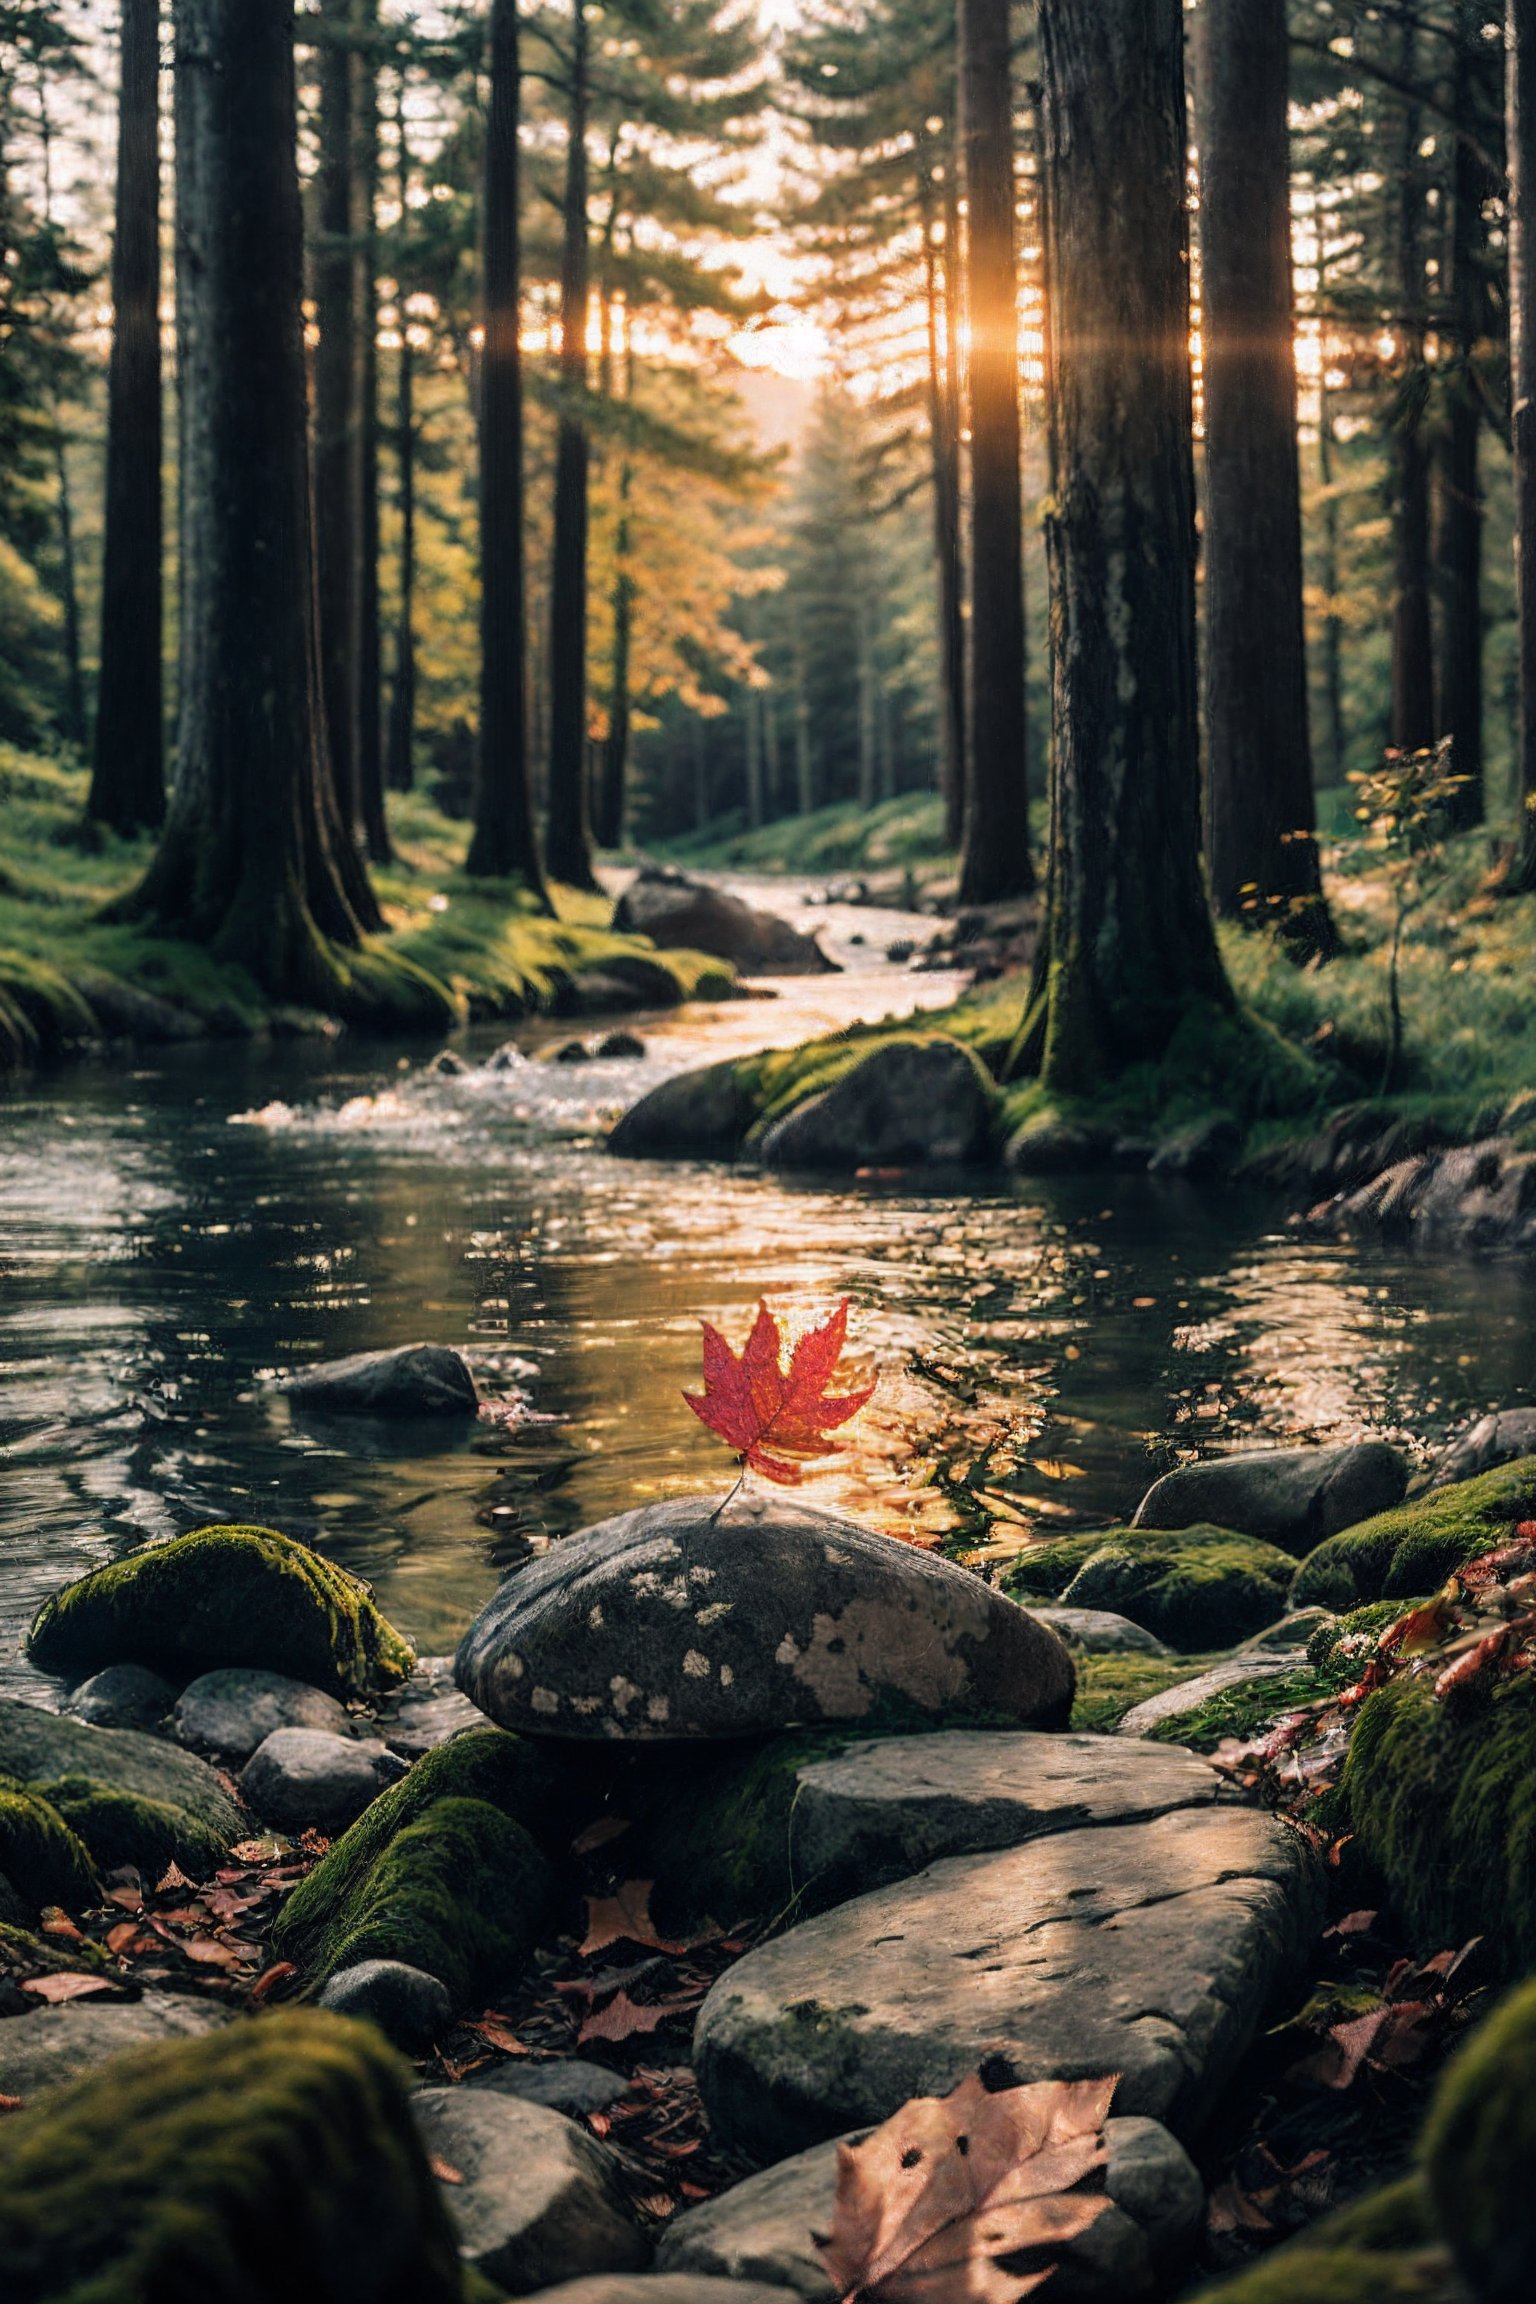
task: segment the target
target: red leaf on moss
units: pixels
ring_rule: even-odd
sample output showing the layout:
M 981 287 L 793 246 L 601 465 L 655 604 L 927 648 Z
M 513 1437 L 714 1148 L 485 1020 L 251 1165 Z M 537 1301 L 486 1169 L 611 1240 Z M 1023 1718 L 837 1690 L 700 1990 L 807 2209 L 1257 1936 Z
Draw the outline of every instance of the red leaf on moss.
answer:
M 846 1341 L 849 1302 L 845 1298 L 826 1322 L 800 1336 L 784 1368 L 782 1334 L 773 1314 L 761 1302 L 746 1344 L 739 1357 L 713 1325 L 703 1322 L 703 1392 L 682 1395 L 695 1414 L 739 1455 L 747 1467 L 780 1484 L 799 1484 L 802 1462 L 836 1452 L 828 1434 L 849 1421 L 872 1397 L 875 1385 L 840 1396 L 828 1392 Z

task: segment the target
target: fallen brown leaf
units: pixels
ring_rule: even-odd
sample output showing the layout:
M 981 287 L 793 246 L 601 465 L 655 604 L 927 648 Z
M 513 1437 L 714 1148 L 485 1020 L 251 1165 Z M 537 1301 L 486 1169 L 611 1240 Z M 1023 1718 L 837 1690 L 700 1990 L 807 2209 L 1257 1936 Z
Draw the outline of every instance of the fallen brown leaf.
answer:
M 98 1993 L 116 1991 L 116 1979 L 95 1974 L 69 1971 L 58 1972 L 24 1980 L 20 1989 L 50 2004 L 61 2004 Z
M 251 2004 L 258 2005 L 265 2001 L 279 1986 L 299 1973 L 297 1966 L 291 1962 L 277 1962 L 265 1969 L 252 1985 L 247 1996 Z
M 495 2011 L 486 2011 L 481 2018 L 471 2023 L 467 2027 L 490 2045 L 511 2056 L 527 2056 L 531 2051 L 516 2035 L 505 2018 Z
M 646 2005 L 635 2003 L 622 1990 L 602 2009 L 588 2016 L 577 2033 L 577 2045 L 596 2039 L 619 2041 L 656 2030 L 671 2019 L 696 2013 L 698 2002 L 694 1998 Z
M 656 1932 L 649 1908 L 654 1881 L 638 1880 L 623 1882 L 612 1898 L 587 1898 L 588 1925 L 586 1935 L 579 1948 L 580 1957 L 588 1957 L 622 1941 L 673 1954 L 687 1950 L 686 1944 L 665 1940 Z
M 630 1819 L 609 1816 L 597 1819 L 577 1835 L 571 1843 L 571 1852 L 577 1856 L 592 1853 L 615 1840 L 630 1829 Z

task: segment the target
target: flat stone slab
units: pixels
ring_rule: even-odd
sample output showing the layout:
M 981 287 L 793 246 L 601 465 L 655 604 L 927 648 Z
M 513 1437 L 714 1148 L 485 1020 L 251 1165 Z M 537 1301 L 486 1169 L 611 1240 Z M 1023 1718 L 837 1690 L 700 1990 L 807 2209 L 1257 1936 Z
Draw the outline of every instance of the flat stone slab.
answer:
M 821 1906 L 885 1880 L 909 1877 L 942 1858 L 1010 1847 L 1063 1831 L 1144 1821 L 1180 1808 L 1210 1806 L 1242 1797 L 1206 1760 L 1174 1746 L 1085 1733 L 957 1730 L 855 1745 L 842 1755 L 809 1763 L 798 1771 L 790 1822 L 792 1875 Z
M 1002 2055 L 1020 2081 L 1122 2074 L 1116 2109 L 1161 2120 L 1182 2136 L 1199 2125 L 1259 2024 L 1276 1987 L 1296 1970 L 1321 1914 L 1321 1877 L 1307 1844 L 1279 1821 L 1243 1806 L 1211 1805 L 1126 1824 L 1065 1832 L 1000 1853 L 955 1858 L 812 1919 L 745 1956 L 713 1986 L 698 2019 L 693 2056 L 716 2140 L 767 2161 L 887 2116 L 912 2095 L 944 2094 L 990 2055 Z
M 623 2204 L 614 2158 L 596 2139 L 552 2110 L 493 2092 L 446 2087 L 419 2091 L 411 2102 L 428 2153 L 459 2180 L 443 2178 L 443 2193 L 465 2262 L 516 2296 L 590 2274 L 639 2272 L 650 2264 L 652 2251 Z
M 834 2211 L 839 2141 L 856 2142 L 867 2130 L 810 2148 L 688 2210 L 664 2230 L 657 2249 L 657 2272 L 706 2276 L 741 2282 L 760 2281 L 797 2292 L 808 2304 L 834 2304 L 838 2293 L 813 2245 L 812 2234 L 828 2232 Z M 1113 2205 L 1090 2230 L 1064 2248 L 1051 2292 L 1113 2299 L 1145 2293 L 1155 2273 L 1175 2263 L 1188 2250 L 1202 2218 L 1205 2196 L 1201 2179 L 1181 2144 L 1159 2123 L 1146 2118 L 1113 2118 L 1106 2123 L 1105 2188 Z
M 0 2094 L 19 2098 L 24 2104 L 49 2089 L 73 2081 L 125 2050 L 205 2034 L 229 2021 L 229 2011 L 213 2001 L 162 1993 L 147 1993 L 136 2003 L 95 2004 L 87 2001 L 42 2009 L 0 2022 Z
M 1142 1740 L 1160 1726 L 1185 1717 L 1210 1698 L 1232 1688 L 1290 1674 L 1297 1669 L 1298 1655 L 1295 1650 L 1268 1656 L 1252 1651 L 1223 1661 L 1187 1681 L 1161 1691 L 1132 1708 L 1118 1723 L 1117 1735 Z
M 830 1513 L 774 1499 L 744 1497 L 724 1510 L 711 1498 L 678 1498 L 620 1516 L 562 1541 L 507 1580 L 462 1641 L 456 1662 L 459 1687 L 492 1720 L 528 1735 L 640 1741 L 761 1734 L 831 1722 L 1065 1725 L 1076 1675 L 1066 1646 L 1020 1606 L 947 1561 Z

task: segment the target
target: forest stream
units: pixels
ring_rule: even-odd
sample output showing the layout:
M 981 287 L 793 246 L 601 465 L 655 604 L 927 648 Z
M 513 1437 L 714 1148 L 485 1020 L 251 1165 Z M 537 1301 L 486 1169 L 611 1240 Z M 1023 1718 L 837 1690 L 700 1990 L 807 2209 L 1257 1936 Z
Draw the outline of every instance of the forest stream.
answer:
M 373 1581 L 386 1613 L 428 1653 L 451 1647 L 508 1568 L 562 1535 L 628 1506 L 729 1481 L 729 1462 L 678 1397 L 697 1374 L 701 1317 L 739 1339 L 759 1294 L 793 1317 L 851 1297 L 851 1356 L 881 1384 L 842 1455 L 808 1475 L 807 1498 L 976 1557 L 1008 1555 L 1041 1533 L 1121 1518 L 1176 1453 L 1258 1440 L 1390 1437 L 1422 1450 L 1478 1410 L 1536 1399 L 1530 1345 L 1536 1278 L 1513 1264 L 1450 1261 L 1298 1236 L 1272 1199 L 1136 1176 L 984 1181 L 896 1176 L 828 1186 L 751 1171 L 610 1161 L 601 1140 L 615 1115 L 669 1072 L 954 997 L 959 980 L 887 960 L 887 947 L 932 934 L 931 919 L 828 903 L 818 883 L 779 880 L 747 890 L 821 936 L 844 973 L 773 984 L 777 996 L 636 1019 L 646 1056 L 566 1064 L 548 1060 L 576 1028 L 543 1020 L 469 1037 L 463 1074 L 437 1074 L 431 1048 L 304 1042 L 197 1046 L 31 1080 L 7 1091 L 0 1169 L 0 1261 L 9 1345 L 0 1380 L 0 1687 L 49 1699 L 19 1645 L 35 1606 L 64 1580 L 144 1539 L 215 1520 L 251 1520 L 314 1541 Z M 492 1398 L 473 1437 L 298 1420 L 267 1379 L 310 1361 L 423 1337 L 463 1348 Z M 970 1474 L 993 1525 L 957 1518 L 956 1491 Z

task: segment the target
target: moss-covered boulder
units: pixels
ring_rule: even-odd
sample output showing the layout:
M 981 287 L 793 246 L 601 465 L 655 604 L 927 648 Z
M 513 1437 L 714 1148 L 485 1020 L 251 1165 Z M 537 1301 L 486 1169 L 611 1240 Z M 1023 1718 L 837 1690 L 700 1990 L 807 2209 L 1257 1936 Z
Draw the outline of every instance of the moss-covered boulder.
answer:
M 401 1682 L 414 1667 L 414 1650 L 380 1613 L 366 1585 L 331 1561 L 272 1530 L 254 1527 L 208 1527 L 101 1567 L 54 1596 L 39 1612 L 28 1635 L 27 1654 L 41 1670 L 75 1681 L 112 1663 L 135 1662 L 183 1680 L 220 1666 L 245 1665 L 267 1668 L 340 1694 L 361 1694 Z
M 1536 1968 L 1536 1674 L 1486 1678 L 1445 1701 L 1434 1698 L 1432 1675 L 1397 1678 L 1368 1697 L 1360 1709 L 1342 1773 L 1341 1789 L 1361 1853 L 1380 1876 L 1412 1940 L 1426 1952 L 1480 1935 L 1507 1974 Z
M 1285 1613 L 1294 1561 L 1276 1546 L 1220 1528 L 1202 1525 L 1174 1533 L 1130 1528 L 1059 1538 L 1023 1554 L 1008 1575 L 1006 1588 L 1019 1600 L 1035 1598 L 1068 1606 L 1112 1610 L 1147 1628 L 1171 1647 L 1189 1653 L 1227 1648 L 1274 1623 Z
M 13 1780 L 0 1777 L 0 1875 L 9 1883 L 24 1908 L 36 1912 L 46 1905 L 81 1906 L 94 1902 L 99 1886 L 87 1847 L 47 1799 Z
M 1376 2193 L 1323 2220 L 1244 2271 L 1201 2292 L 1202 2304 L 1470 2304 L 1468 2293 L 1437 2230 L 1431 2203 L 1422 2181 L 1412 2177 Z
M 465 2293 L 453 2231 L 410 2113 L 405 2071 L 372 2028 L 318 2012 L 294 2011 L 232 2026 L 210 2037 L 135 2051 L 7 2120 L 0 2164 L 0 2289 L 9 2304 L 162 2304 L 201 2296 L 225 2304 L 286 2304 L 298 2294 L 322 2304 L 459 2304 Z
M 1423 2139 L 1423 2159 L 1439 2224 L 1473 2292 L 1489 2304 L 1514 2304 L 1536 2293 L 1536 2086 L 1536 1983 L 1528 1983 L 1499 2005 L 1460 2052 L 1441 2081 Z
M 490 1729 L 461 1736 L 426 1756 L 369 1807 L 290 1897 L 273 1932 L 276 1952 L 299 1966 L 313 1987 L 365 1960 L 394 1960 L 439 1978 L 457 2008 L 518 1974 L 547 1920 L 554 1894 L 554 1874 L 531 1831 L 545 1828 L 568 1796 L 558 1764 L 512 1735 Z
M 1536 1516 L 1536 1457 L 1527 1457 L 1453 1486 L 1431 1491 L 1333 1536 L 1310 1553 L 1297 1572 L 1291 1598 L 1297 1607 L 1317 1604 L 1342 1612 L 1377 1599 L 1410 1598 L 1436 1589 L 1460 1564 L 1508 1541 L 1516 1524 Z
M 204 1877 L 215 1868 L 231 1845 L 226 1834 L 177 1804 L 113 1788 L 81 1775 L 65 1774 L 46 1786 L 50 1803 L 88 1849 L 94 1862 L 104 1871 L 131 1864 L 148 1877 L 158 1877 L 172 1861 L 191 1876 Z
M 217 1773 L 205 1762 L 162 1739 L 141 1732 L 93 1727 L 12 1699 L 0 1699 L 0 1772 L 29 1783 L 66 1814 L 103 1867 L 132 1862 L 148 1872 L 168 1851 L 185 1871 L 201 1873 L 250 1827 L 250 1819 L 228 1793 Z

